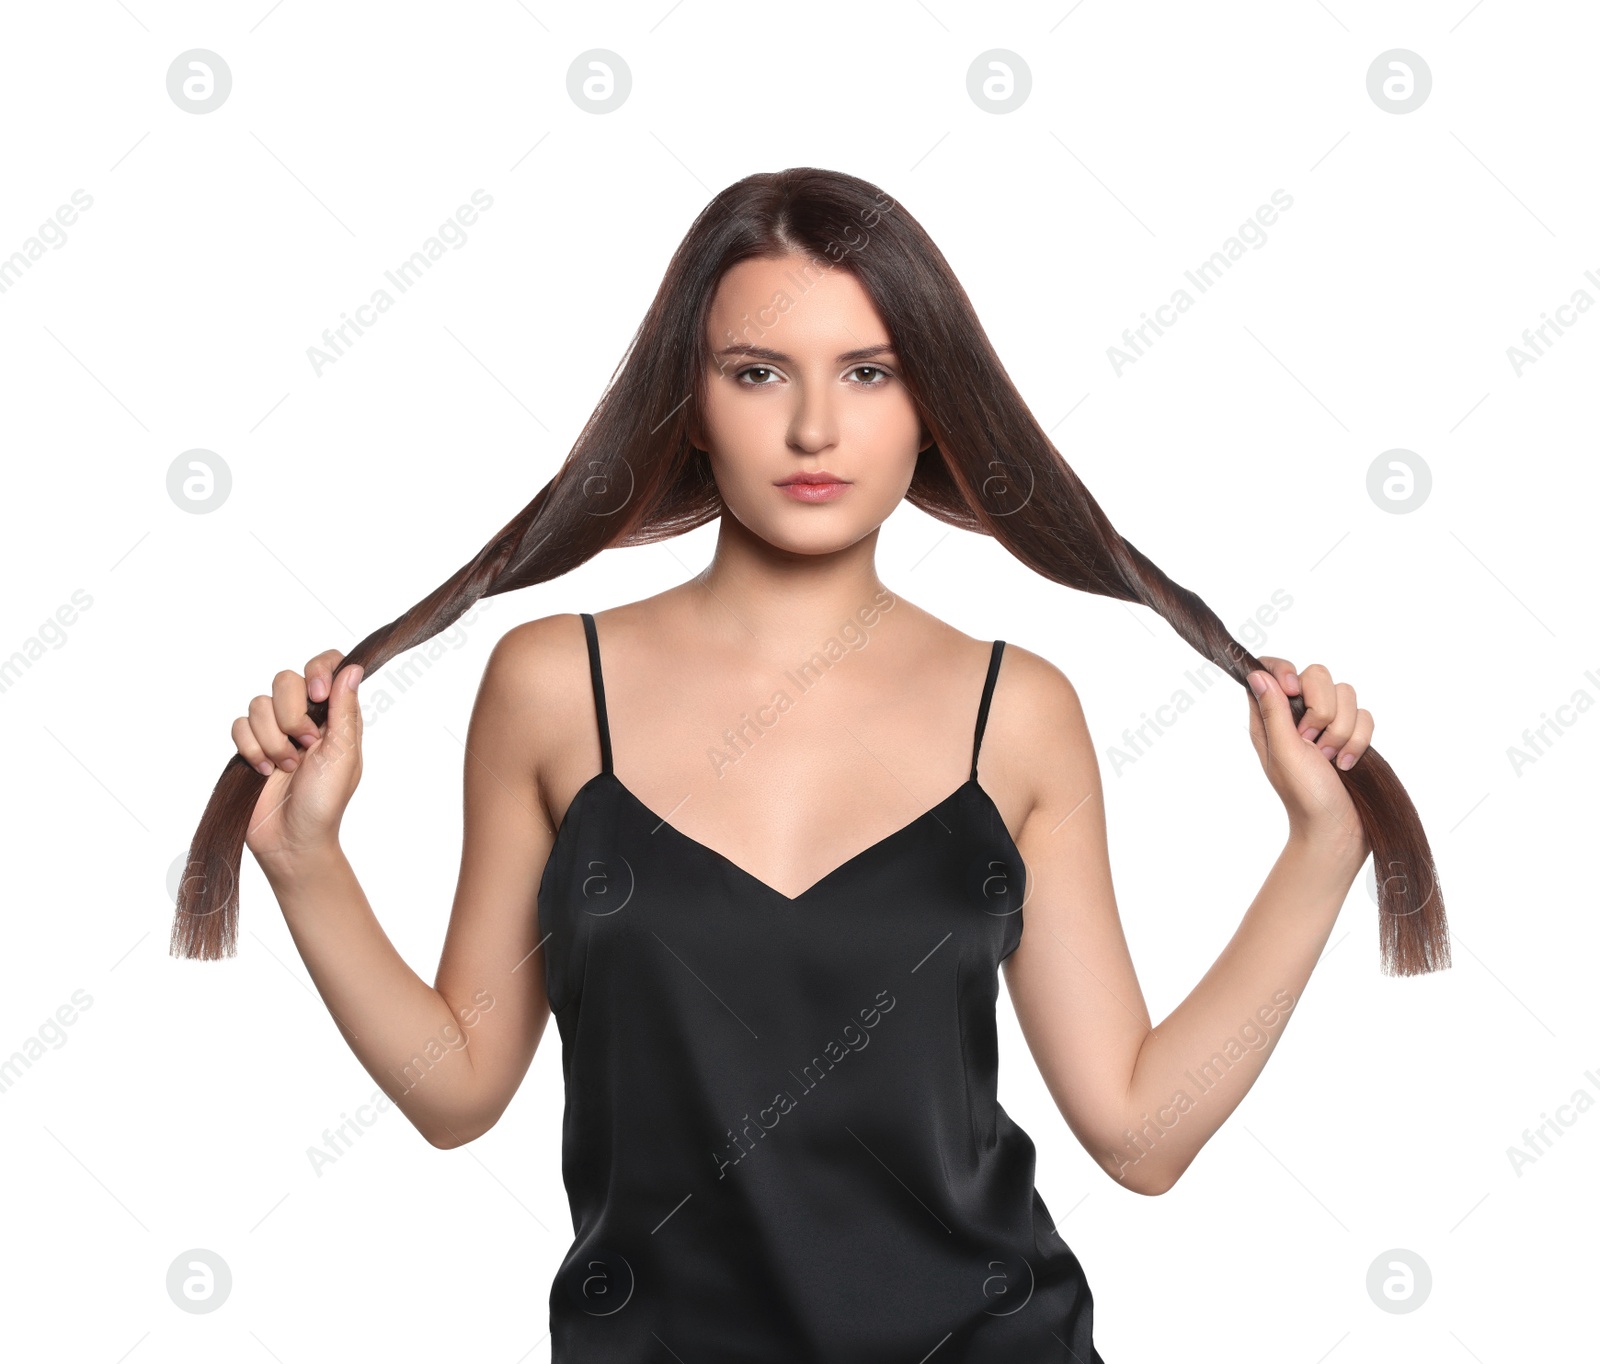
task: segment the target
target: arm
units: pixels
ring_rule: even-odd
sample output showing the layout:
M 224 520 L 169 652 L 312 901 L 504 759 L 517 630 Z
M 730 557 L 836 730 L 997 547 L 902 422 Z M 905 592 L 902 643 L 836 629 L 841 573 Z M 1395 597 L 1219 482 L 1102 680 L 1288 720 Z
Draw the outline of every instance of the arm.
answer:
M 249 837 L 310 976 L 359 1062 L 431 1144 L 447 1149 L 487 1132 L 505 1109 L 530 1064 L 549 1017 L 537 918 L 536 889 L 555 836 L 537 782 L 537 749 L 550 741 L 542 735 L 578 732 L 564 713 L 576 691 L 576 649 L 558 616 L 508 631 L 490 656 L 470 720 L 465 758 L 464 839 L 457 891 L 436 979 L 431 987 L 405 962 L 384 931 L 337 839 L 339 802 L 319 786 L 350 794 L 359 778 L 361 725 L 357 697 L 340 698 L 348 669 L 333 688 L 325 731 L 302 755 L 294 775 L 273 774 Z M 328 696 L 328 677 L 341 655 L 330 652 L 308 663 L 306 676 L 279 674 L 271 700 L 280 733 L 305 733 L 305 687 Z M 282 756 L 263 743 L 268 760 Z
M 1291 817 L 1287 843 L 1230 941 L 1199 983 L 1160 1025 L 1153 1029 L 1123 935 L 1112 888 L 1099 769 L 1075 689 L 1051 664 L 1021 649 L 1011 718 L 1018 742 L 1005 747 L 1034 763 L 1034 801 L 1017 842 L 1030 873 L 1023 940 L 1006 964 L 1007 982 L 1023 1033 L 1059 1108 L 1075 1135 L 1110 1175 L 1137 1192 L 1156 1195 L 1169 1189 L 1248 1092 L 1281 1036 L 1368 851 L 1330 760 L 1296 734 L 1285 693 L 1274 685 L 1265 724 L 1252 699 L 1252 740 Z M 1335 689 L 1308 668 L 1306 726 L 1335 748 L 1365 749 L 1371 717 L 1354 709 L 1354 691 L 1324 700 Z M 1300 685 L 1290 664 L 1264 659 L 1293 691 Z

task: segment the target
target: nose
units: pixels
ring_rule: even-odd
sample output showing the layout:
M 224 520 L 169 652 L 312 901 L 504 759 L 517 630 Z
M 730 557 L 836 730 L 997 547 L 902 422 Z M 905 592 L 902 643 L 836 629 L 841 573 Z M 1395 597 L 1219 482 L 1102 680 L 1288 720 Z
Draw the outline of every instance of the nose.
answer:
M 809 454 L 818 453 L 831 447 L 837 442 L 837 419 L 832 397 L 825 384 L 813 384 L 801 383 L 796 385 L 796 399 L 789 426 L 788 443 L 792 449 Z

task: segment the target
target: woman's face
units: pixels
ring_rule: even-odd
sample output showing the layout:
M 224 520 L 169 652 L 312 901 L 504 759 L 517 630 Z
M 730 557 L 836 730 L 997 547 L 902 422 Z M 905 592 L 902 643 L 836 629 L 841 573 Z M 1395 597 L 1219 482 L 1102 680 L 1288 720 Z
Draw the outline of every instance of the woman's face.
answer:
M 713 476 L 730 513 L 752 533 L 778 547 L 801 553 L 821 553 L 849 546 L 882 524 L 906 495 L 920 451 L 933 442 L 902 382 L 888 332 L 861 284 L 844 268 L 793 255 L 742 261 L 723 276 L 709 312 L 707 338 L 709 361 L 702 425 L 691 424 L 693 444 L 708 453 Z M 823 474 L 842 480 L 808 497 L 781 485 L 795 476 Z

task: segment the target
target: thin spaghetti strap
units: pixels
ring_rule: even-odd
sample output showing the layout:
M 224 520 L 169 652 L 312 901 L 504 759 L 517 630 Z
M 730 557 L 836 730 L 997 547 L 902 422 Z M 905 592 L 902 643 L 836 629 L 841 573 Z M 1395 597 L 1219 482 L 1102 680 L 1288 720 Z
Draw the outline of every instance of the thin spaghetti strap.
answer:
M 602 772 L 610 774 L 612 770 L 612 754 L 599 650 L 594 618 L 591 613 L 580 613 L 586 633 L 602 760 Z
M 998 639 L 993 642 L 992 651 L 977 718 L 973 747 L 972 765 L 969 780 L 977 780 L 978 756 L 986 723 L 992 695 L 996 681 L 1004 644 L 1003 640 Z

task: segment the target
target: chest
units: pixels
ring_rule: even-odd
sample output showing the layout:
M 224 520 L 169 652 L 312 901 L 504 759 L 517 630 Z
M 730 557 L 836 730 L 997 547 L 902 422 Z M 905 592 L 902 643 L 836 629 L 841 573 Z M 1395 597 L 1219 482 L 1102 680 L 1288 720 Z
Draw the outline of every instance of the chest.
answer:
M 991 974 L 1020 941 L 1027 871 L 997 807 L 974 777 L 920 815 L 842 861 L 795 895 L 784 893 L 717 851 L 662 820 L 610 773 L 601 773 L 580 789 L 569 806 L 540 881 L 538 905 L 551 1007 L 557 1010 L 577 992 L 595 953 L 604 961 L 675 960 L 685 970 L 768 979 L 814 976 L 833 986 L 859 972 L 863 988 L 888 965 L 913 968 L 923 955 L 950 948 Z

